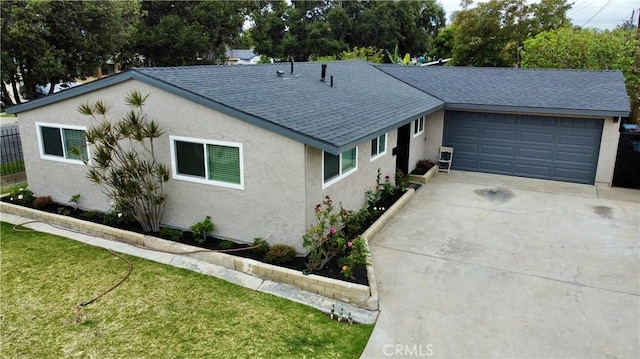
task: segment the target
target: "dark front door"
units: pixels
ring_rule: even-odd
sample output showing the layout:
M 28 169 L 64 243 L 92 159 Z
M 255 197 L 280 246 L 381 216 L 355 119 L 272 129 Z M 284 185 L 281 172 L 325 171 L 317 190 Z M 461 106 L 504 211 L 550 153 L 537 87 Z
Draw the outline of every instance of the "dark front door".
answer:
M 409 150 L 411 135 L 410 131 L 411 129 L 411 123 L 410 123 L 398 128 L 397 142 L 397 146 L 394 150 L 394 155 L 396 155 L 396 171 L 402 171 L 403 174 L 409 174 Z

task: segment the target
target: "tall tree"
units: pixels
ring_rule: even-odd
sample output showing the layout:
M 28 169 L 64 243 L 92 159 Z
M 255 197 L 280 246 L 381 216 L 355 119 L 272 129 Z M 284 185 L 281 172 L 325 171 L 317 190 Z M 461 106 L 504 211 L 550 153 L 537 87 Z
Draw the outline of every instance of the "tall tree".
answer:
M 2 82 L 15 83 L 18 78 L 23 79 L 27 98 L 35 98 L 35 86 L 39 84 L 54 83 L 74 77 L 82 77 L 94 74 L 96 68 L 120 51 L 132 29 L 139 10 L 138 1 L 3 1 L 1 9 L 2 21 Z M 54 85 L 49 90 L 53 91 Z
M 256 42 L 256 52 L 279 58 L 287 58 L 291 56 L 297 60 L 305 61 L 309 59 L 327 56 L 340 56 L 341 51 L 348 51 L 356 47 L 362 48 L 371 46 L 381 49 L 393 49 L 397 44 L 403 53 L 408 52 L 415 56 L 431 52 L 433 42 L 439 30 L 445 23 L 445 14 L 443 8 L 433 0 L 408 1 L 342 1 L 327 0 L 323 1 L 293 1 L 288 5 L 282 1 L 272 1 L 264 2 L 259 10 L 252 15 L 255 23 L 251 35 Z
M 226 47 L 232 45 L 236 38 L 240 36 L 246 15 L 255 3 L 246 1 L 142 1 L 142 8 L 144 16 L 135 47 L 139 53 L 145 57 L 148 65 L 162 66 L 191 65 L 201 63 L 220 63 L 225 61 Z
M 519 61 L 519 50 L 526 39 L 541 32 L 571 25 L 565 13 L 572 7 L 566 0 L 542 0 L 538 3 L 529 4 L 526 0 L 490 0 L 475 7 L 457 12 L 453 24 L 454 32 L 452 53 L 453 63 L 457 65 L 488 66 L 510 66 L 517 65 Z
M 590 29 L 561 28 L 561 29 L 543 32 L 525 42 L 522 52 L 522 67 L 549 68 L 560 68 L 606 70 L 623 70 L 628 93 L 634 105 L 635 112 L 637 115 L 640 102 L 640 56 L 640 41 L 635 31 L 627 31 L 621 28 L 611 31 L 602 31 Z

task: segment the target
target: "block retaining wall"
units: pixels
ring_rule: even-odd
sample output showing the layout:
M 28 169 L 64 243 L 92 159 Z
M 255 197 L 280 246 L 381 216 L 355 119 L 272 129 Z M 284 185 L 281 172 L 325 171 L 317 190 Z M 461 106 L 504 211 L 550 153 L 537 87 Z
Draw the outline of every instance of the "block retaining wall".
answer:
M 369 286 L 351 283 L 311 274 L 306 276 L 299 271 L 264 263 L 254 260 L 213 251 L 182 254 L 203 261 L 252 275 L 261 278 L 292 285 L 303 290 L 348 303 L 371 310 L 379 310 L 378 295 L 373 268 L 370 263 L 367 267 Z M 200 248 L 151 236 L 128 231 L 70 217 L 41 211 L 8 203 L 0 202 L 0 211 L 48 223 L 75 231 L 151 249 L 162 251 L 173 252 L 177 254 L 202 250 Z M 410 189 L 363 234 L 367 242 L 372 238 L 415 193 L 414 189 Z

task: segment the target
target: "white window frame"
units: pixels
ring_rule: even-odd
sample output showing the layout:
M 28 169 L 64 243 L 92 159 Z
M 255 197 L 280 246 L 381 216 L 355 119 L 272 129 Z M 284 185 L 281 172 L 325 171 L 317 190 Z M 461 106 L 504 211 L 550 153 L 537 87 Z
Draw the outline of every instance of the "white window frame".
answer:
M 370 162 L 375 160 L 383 156 L 387 153 L 387 137 L 388 137 L 387 133 L 384 133 L 376 138 L 377 140 L 377 150 L 375 155 L 371 155 Z M 381 141 L 380 140 L 381 136 L 382 138 L 384 135 L 384 151 L 380 152 L 379 150 Z M 370 143 L 370 144 L 373 148 L 373 138 Z
M 79 164 L 84 165 L 84 162 L 82 160 L 67 158 L 66 149 L 63 142 L 63 157 L 52 155 L 46 154 L 44 150 L 44 145 L 41 127 L 50 127 L 59 129 L 61 132 L 63 129 L 76 130 L 83 130 L 86 135 L 87 130 L 86 126 L 69 125 L 65 125 L 57 123 L 39 122 L 35 122 L 38 141 L 39 151 L 41 159 L 74 164 Z M 88 144 L 89 143 L 85 142 L 86 149 L 89 162 L 90 164 L 91 158 L 90 149 Z M 61 139 L 63 138 L 62 132 L 60 133 Z
M 324 172 L 325 168 L 324 163 L 324 150 L 322 153 L 322 178 L 321 176 L 322 182 L 322 189 L 328 188 L 330 186 L 338 182 L 344 178 L 357 171 L 358 165 L 358 148 L 359 147 L 355 146 L 355 166 L 347 171 L 342 173 L 342 164 L 343 160 L 342 155 L 345 151 L 340 153 L 339 158 L 339 172 L 338 176 L 332 178 L 326 181 L 324 179 Z
M 413 137 L 416 137 L 424 133 L 425 116 L 421 116 L 413 121 Z
M 186 181 L 215 186 L 244 190 L 244 162 L 243 147 L 242 143 L 223 141 L 205 139 L 181 136 L 170 136 L 170 149 L 172 173 L 172 177 L 173 179 Z M 235 147 L 239 149 L 240 179 L 240 184 L 219 181 L 207 179 L 209 163 L 207 156 L 206 145 L 214 145 L 230 147 Z M 205 178 L 177 173 L 177 161 L 175 147 L 175 141 L 188 142 L 198 144 L 202 144 L 205 157 Z

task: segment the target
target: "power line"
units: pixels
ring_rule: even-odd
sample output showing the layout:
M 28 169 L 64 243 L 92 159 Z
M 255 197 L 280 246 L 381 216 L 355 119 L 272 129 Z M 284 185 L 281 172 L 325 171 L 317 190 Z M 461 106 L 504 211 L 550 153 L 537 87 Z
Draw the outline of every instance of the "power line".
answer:
M 581 27 L 583 27 L 587 24 L 601 12 L 613 2 L 615 0 L 610 0 L 602 6 L 595 14 L 584 23 Z

